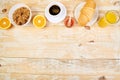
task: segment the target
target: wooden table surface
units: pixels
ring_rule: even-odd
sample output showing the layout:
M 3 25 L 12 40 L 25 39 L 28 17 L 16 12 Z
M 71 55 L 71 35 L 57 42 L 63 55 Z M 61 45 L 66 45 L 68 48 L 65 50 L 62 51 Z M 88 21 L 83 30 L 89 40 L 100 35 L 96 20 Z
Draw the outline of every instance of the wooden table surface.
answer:
M 43 29 L 36 29 L 31 23 L 24 27 L 20 27 L 14 26 L 11 29 L 7 30 L 0 30 L 0 80 L 120 80 L 120 27 L 119 23 L 118 25 L 109 26 L 105 28 L 99 28 L 96 22 L 92 27 L 91 25 L 91 30 L 87 30 L 84 28 L 77 25 L 76 23 L 74 27 L 69 29 L 64 26 L 63 22 L 61 22 L 57 24 L 53 24 L 47 21 L 47 26 Z M 39 14 L 45 15 L 44 14 L 45 7 L 51 2 L 54 1 L 60 1 L 66 6 L 68 14 L 66 15 L 75 15 L 73 14 L 75 7 L 81 2 L 85 0 L 30 0 L 0 0 L 0 18 L 5 17 L 7 16 L 10 8 L 15 4 L 20 3 L 25 3 L 31 8 L 33 16 Z M 116 9 L 118 8 L 113 8 L 113 3 L 110 2 L 116 0 L 95 0 L 97 5 L 98 6 L 100 15 L 106 11 L 108 9 Z M 3 8 L 4 9 L 8 9 L 6 13 L 2 13 Z M 104 79 L 100 79 L 100 77 L 102 78 Z

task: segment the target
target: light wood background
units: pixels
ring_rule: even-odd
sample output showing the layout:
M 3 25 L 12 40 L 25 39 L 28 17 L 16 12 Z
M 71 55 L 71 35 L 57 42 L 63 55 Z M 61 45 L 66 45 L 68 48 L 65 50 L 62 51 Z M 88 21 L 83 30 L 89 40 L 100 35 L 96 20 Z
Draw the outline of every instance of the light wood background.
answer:
M 53 24 L 49 22 L 47 22 L 47 24 L 46 28 L 42 29 L 36 29 L 32 24 L 32 23 L 24 27 L 20 27 L 14 26 L 10 29 L 8 30 L 0 30 L 0 80 L 120 80 L 120 25 L 114 25 L 107 27 L 103 29 L 98 27 L 97 23 L 92 26 L 91 25 L 91 30 L 86 30 L 85 28 L 81 27 L 76 24 L 75 25 L 74 27 L 69 29 L 64 26 L 63 22 L 57 24 Z M 50 2 L 55 1 L 60 1 L 66 6 L 68 14 L 69 15 L 73 16 L 73 14 L 75 7 L 81 2 L 85 0 L 30 0 L 0 0 L 0 18 L 5 17 L 8 15 L 9 10 L 14 4 L 21 3 L 26 3 L 32 10 L 33 16 L 34 18 L 34 15 L 40 14 L 44 15 L 44 12 L 45 8 Z M 100 15 L 104 14 L 105 13 L 107 9 L 111 9 L 113 5 L 110 0 L 95 0 L 97 5 L 98 6 Z M 7 9 L 7 12 L 5 13 L 2 12 L 3 9 Z M 103 75 L 106 79 L 100 79 Z M 114 1 L 116 0 L 111 0 Z M 115 9 L 117 8 L 112 8 Z

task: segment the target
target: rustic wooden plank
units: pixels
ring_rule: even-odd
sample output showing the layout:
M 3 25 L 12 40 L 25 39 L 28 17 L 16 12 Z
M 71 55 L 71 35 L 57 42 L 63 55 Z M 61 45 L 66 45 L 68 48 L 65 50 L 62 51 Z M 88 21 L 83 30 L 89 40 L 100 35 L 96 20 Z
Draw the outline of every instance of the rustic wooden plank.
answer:
M 105 78 L 105 80 L 119 80 L 120 79 L 120 75 L 106 75 L 108 74 L 104 75 L 98 75 L 100 74 L 92 75 L 55 75 L 57 74 L 51 75 L 47 75 L 33 74 L 27 74 L 13 73 L 0 73 L 0 80 L 100 80 L 100 78 L 104 76 Z
M 82 28 L 79 29 L 79 28 L 68 29 L 55 25 L 56 26 L 50 27 L 46 28 L 48 29 L 42 30 L 38 30 L 33 27 L 21 28 L 14 28 L 8 31 L 0 31 L 0 49 L 1 53 L 0 56 L 3 57 L 21 57 L 40 58 L 69 58 L 68 55 L 68 54 L 72 56 L 71 58 L 76 59 L 76 58 L 78 59 L 82 57 L 83 58 L 95 59 L 96 58 L 109 58 L 107 59 L 115 58 L 113 59 L 120 58 L 118 56 L 120 52 L 120 47 L 119 45 L 120 41 L 119 37 L 120 31 L 119 27 L 110 27 L 103 30 L 97 27 L 98 28 L 94 28 L 90 31 L 88 31 Z M 94 41 L 95 42 L 90 42 L 90 41 Z M 54 30 L 54 31 L 52 30 L 53 28 Z M 82 34 L 83 33 L 85 34 Z M 56 35 L 53 35 L 54 34 Z
M 24 58 L 0 58 L 0 65 L 1 63 L 0 72 L 3 73 L 1 72 L 6 73 L 22 73 L 39 74 L 68 74 L 73 75 L 77 74 L 75 75 L 86 74 L 120 74 L 120 60 L 114 60 L 98 59 L 99 60 L 95 59 L 80 59 L 82 60 L 76 59 L 77 60 L 69 59 L 40 59 Z
M 118 26 L 105 28 L 106 29 L 102 29 L 98 27 L 97 28 L 97 24 L 94 25 L 90 31 L 83 28 L 78 27 L 77 23 L 74 28 L 69 29 L 64 26 L 62 22 L 58 24 L 53 24 L 48 22 L 47 25 L 48 26 L 44 29 L 38 29 L 34 28 L 32 24 L 27 25 L 29 26 L 23 27 L 13 27 L 12 29 L 5 31 L 7 30 L 0 30 L 0 52 L 1 52 L 0 56 L 3 57 L 18 57 L 41 58 L 57 58 L 64 59 L 62 58 L 73 59 L 85 58 L 92 59 L 102 58 L 113 59 L 120 58 L 119 54 L 120 52 L 120 47 L 119 42 L 120 44 L 120 38 L 119 33 L 120 35 L 120 30 Z M 7 16 L 9 10 L 11 6 L 17 3 L 23 2 L 27 4 L 32 9 L 33 13 L 33 15 L 38 14 L 44 14 L 44 11 L 45 7 L 53 0 L 34 0 L 34 3 L 33 1 L 23 0 L 11 0 L 13 1 L 5 0 L 7 1 L 1 0 L 0 11 L 5 8 L 7 9 L 7 13 L 3 14 L 4 13 L 0 13 L 1 14 L 0 17 Z M 73 15 L 73 13 L 72 13 L 77 5 L 84 0 L 75 0 L 74 2 L 71 0 L 58 0 L 61 2 L 67 7 L 68 11 L 68 15 Z M 98 5 L 99 7 L 99 5 L 104 6 L 102 5 L 110 6 L 112 5 L 109 0 L 105 0 L 104 2 L 100 2 L 100 0 L 98 1 L 96 1 Z M 95 41 L 92 43 L 88 42 L 90 41 Z M 72 1 L 72 5 L 70 5 L 71 3 Z M 38 12 L 35 11 L 39 10 L 38 11 Z

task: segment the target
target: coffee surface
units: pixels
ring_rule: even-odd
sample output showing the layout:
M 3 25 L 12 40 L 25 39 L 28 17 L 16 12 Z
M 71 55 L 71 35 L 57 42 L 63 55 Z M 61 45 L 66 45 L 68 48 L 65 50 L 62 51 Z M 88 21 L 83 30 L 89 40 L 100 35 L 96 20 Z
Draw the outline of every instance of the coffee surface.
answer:
M 61 10 L 59 6 L 55 5 L 54 5 L 50 7 L 49 12 L 51 15 L 55 15 L 59 14 Z

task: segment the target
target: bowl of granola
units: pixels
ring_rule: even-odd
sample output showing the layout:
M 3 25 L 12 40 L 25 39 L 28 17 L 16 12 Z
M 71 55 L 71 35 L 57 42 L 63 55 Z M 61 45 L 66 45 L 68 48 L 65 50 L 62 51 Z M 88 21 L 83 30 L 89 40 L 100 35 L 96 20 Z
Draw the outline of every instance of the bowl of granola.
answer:
M 23 3 L 21 3 L 14 5 L 10 10 L 8 16 L 11 22 L 14 26 L 24 26 L 28 24 L 30 22 L 31 18 L 32 15 L 31 10 L 27 5 Z

